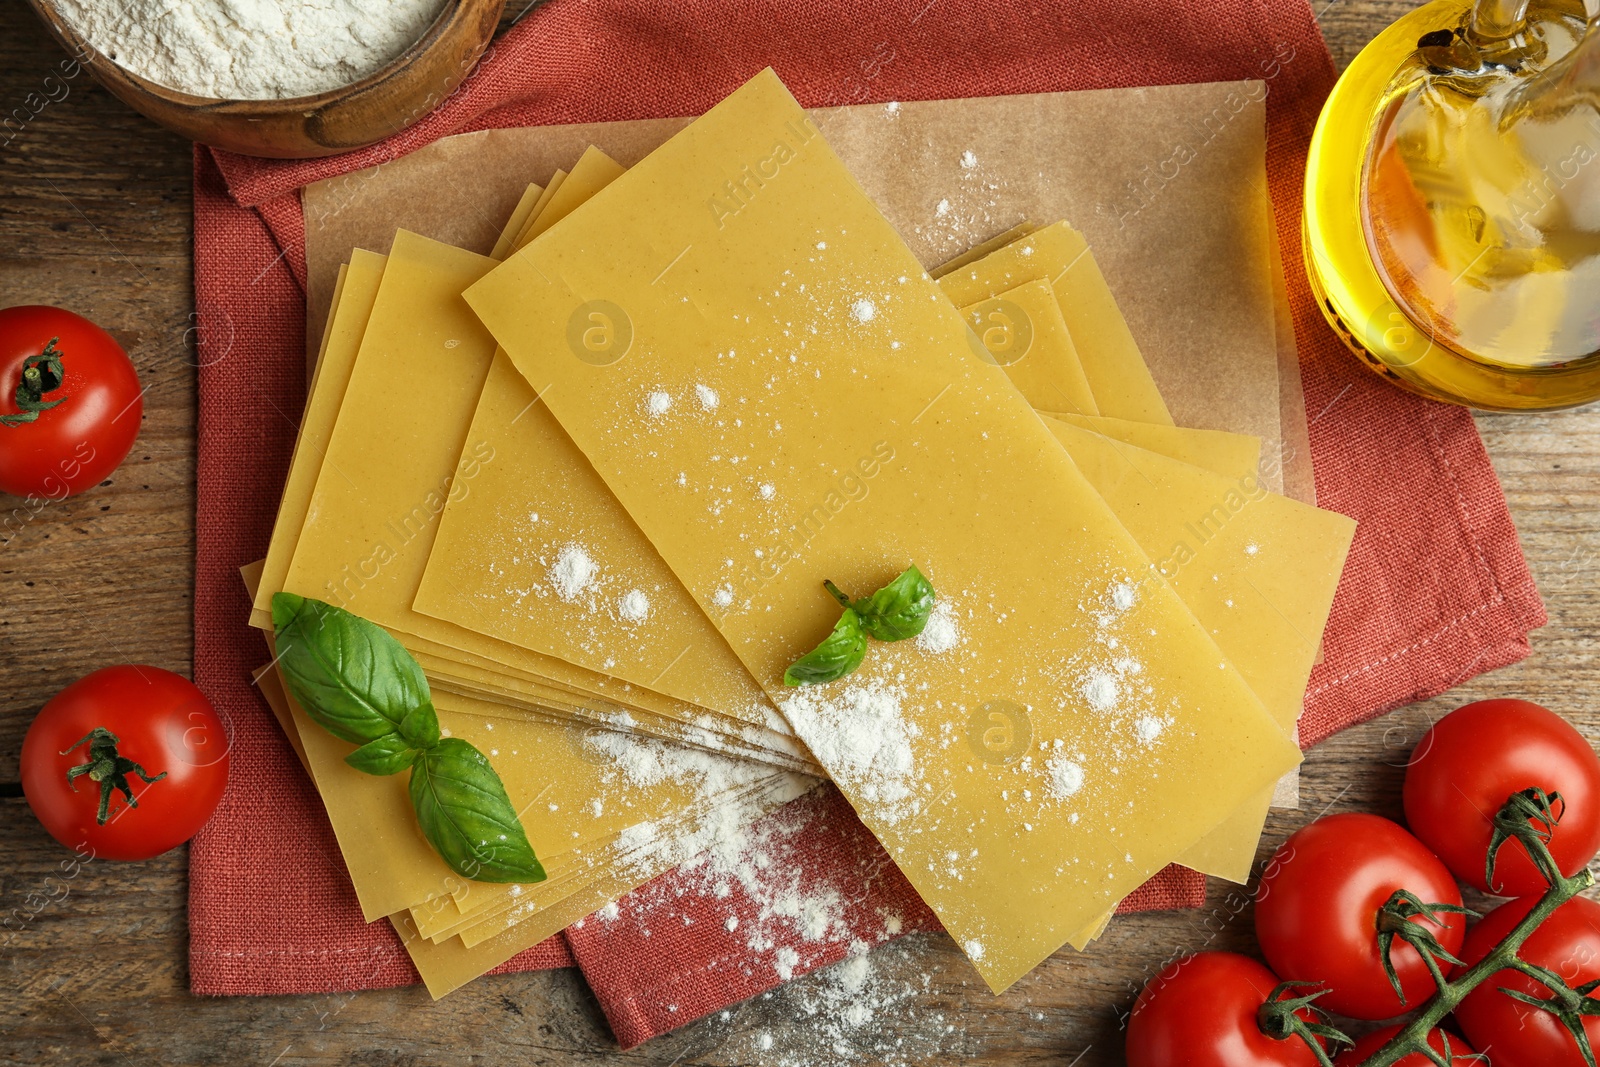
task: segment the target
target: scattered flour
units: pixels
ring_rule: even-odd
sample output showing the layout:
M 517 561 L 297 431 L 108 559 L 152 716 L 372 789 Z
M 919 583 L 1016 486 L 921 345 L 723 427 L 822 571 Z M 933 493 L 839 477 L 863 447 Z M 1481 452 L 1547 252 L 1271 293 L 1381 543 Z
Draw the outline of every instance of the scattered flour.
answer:
M 617 801 L 626 807 L 638 802 L 637 790 L 672 781 L 697 798 L 693 806 L 664 823 L 646 819 L 625 828 L 618 836 L 616 862 L 647 879 L 716 849 L 744 840 L 750 825 L 767 812 L 815 787 L 815 779 L 776 771 L 769 766 L 692 747 L 610 730 L 593 730 L 582 737 L 587 757 L 603 766 L 602 781 L 607 788 L 619 787 Z
M 970 149 L 963 152 L 960 160 L 960 164 L 963 169 L 971 170 L 978 165 L 978 159 L 975 154 Z
M 1112 587 L 1111 594 L 1112 603 L 1119 612 L 1128 610 L 1137 602 L 1137 591 L 1135 586 L 1130 583 L 1118 583 Z
M 724 586 L 716 590 L 713 595 L 712 600 L 714 605 L 720 608 L 726 608 L 732 606 L 734 599 L 733 588 Z
M 758 494 L 762 500 L 770 500 L 774 499 L 776 492 L 776 486 L 772 483 L 762 483 L 758 488 Z
M 703 384 L 696 384 L 695 391 L 697 398 L 703 409 L 709 412 L 716 410 L 719 405 L 720 399 L 718 393 L 713 389 Z
M 1048 774 L 1048 787 L 1052 796 L 1061 800 L 1069 799 L 1078 793 L 1084 784 L 1084 770 L 1082 766 L 1063 755 L 1058 754 L 1050 757 L 1046 762 L 1046 770 Z
M 963 950 L 968 957 L 974 961 L 980 961 L 984 958 L 985 952 L 985 946 L 981 941 L 974 939 L 970 939 L 963 943 Z
M 582 545 L 570 543 L 560 549 L 556 563 L 549 568 L 548 577 L 562 601 L 575 602 L 595 581 L 599 572 L 598 565 Z
M 1093 710 L 1102 713 L 1109 713 L 1116 710 L 1120 694 L 1117 676 L 1111 672 L 1103 670 L 1096 670 L 1090 672 L 1081 687 L 1081 694 Z
M 951 207 L 949 199 L 941 199 L 937 204 L 935 210 L 936 216 L 941 218 L 949 214 Z
M 652 738 L 606 730 L 594 730 L 584 736 L 584 743 L 594 754 L 602 756 L 613 772 L 635 787 L 650 787 L 670 779 L 686 780 L 688 784 L 703 784 L 720 791 L 730 786 L 733 780 L 747 780 L 765 771 L 752 764 L 692 748 L 660 741 Z
M 747 955 L 746 968 L 767 968 L 766 977 L 792 983 L 753 999 L 734 1017 L 725 1012 L 699 1024 L 713 1030 L 740 1025 L 749 1057 L 765 1067 L 840 1067 L 880 1063 L 893 1067 L 955 1060 L 969 1039 L 936 1008 L 922 1006 L 932 984 L 923 941 L 899 941 L 872 951 L 872 944 L 905 931 L 900 914 L 863 915 L 854 899 L 861 885 L 879 876 L 883 858 L 843 875 L 808 869 L 808 848 L 821 822 L 833 818 L 828 804 L 810 797 L 717 837 L 672 875 L 645 885 L 625 914 L 648 917 L 651 925 L 709 923 Z M 622 772 L 647 779 L 678 772 L 669 753 L 645 757 L 629 751 L 630 738 L 599 738 Z M 849 953 L 841 962 L 805 975 L 824 952 L 835 958 L 842 944 Z M 876 1026 L 892 1015 L 893 1028 Z
M 1164 730 L 1165 724 L 1160 720 L 1152 716 L 1142 716 L 1135 723 L 1134 727 L 1135 735 L 1140 742 L 1148 745 L 1157 740 Z
M 901 104 L 896 101 L 890 101 L 885 106 L 885 112 L 890 118 L 898 116 L 901 110 Z
M 865 298 L 860 298 L 852 305 L 851 312 L 852 316 L 857 322 L 864 323 L 872 321 L 877 316 L 877 308 L 872 300 Z
M 657 390 L 652 392 L 646 397 L 645 408 L 648 414 L 652 416 L 662 416 L 672 407 L 672 398 L 670 394 L 664 391 Z
M 650 613 L 650 603 L 648 597 L 641 591 L 636 588 L 626 593 L 621 599 L 618 606 L 618 614 L 627 622 L 638 624 L 647 621 Z
M 936 604 L 923 630 L 915 640 L 917 647 L 923 651 L 932 654 L 940 654 L 952 650 L 961 643 L 962 637 L 959 623 L 948 601 L 939 600 Z
M 914 791 L 918 777 L 910 743 L 916 728 L 902 716 L 902 691 L 880 683 L 853 684 L 841 692 L 833 687 L 803 687 L 797 694 L 783 702 L 782 710 L 797 732 L 833 777 L 847 780 L 862 799 L 873 806 L 876 816 L 890 825 L 919 810 Z
M 760 1024 L 750 1041 L 764 1067 L 842 1067 L 849 1064 L 875 1064 L 902 1067 L 918 1064 L 963 1062 L 972 1041 L 963 1029 L 952 1024 L 941 1009 L 926 1005 L 924 998 L 931 990 L 932 978 L 915 945 L 903 942 L 881 948 L 868 957 L 866 944 L 857 942 L 846 959 L 752 1002 L 746 1010 L 756 1014 Z

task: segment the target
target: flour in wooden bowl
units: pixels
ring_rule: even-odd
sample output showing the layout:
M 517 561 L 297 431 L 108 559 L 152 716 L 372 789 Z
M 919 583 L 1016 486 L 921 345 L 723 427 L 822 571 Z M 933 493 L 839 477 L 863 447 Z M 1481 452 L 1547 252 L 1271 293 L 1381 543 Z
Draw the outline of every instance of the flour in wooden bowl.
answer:
M 54 0 L 58 11 L 94 48 L 134 74 L 168 88 L 199 96 L 236 100 L 268 100 L 307 96 L 337 89 L 376 73 L 419 39 L 443 9 L 444 0 Z

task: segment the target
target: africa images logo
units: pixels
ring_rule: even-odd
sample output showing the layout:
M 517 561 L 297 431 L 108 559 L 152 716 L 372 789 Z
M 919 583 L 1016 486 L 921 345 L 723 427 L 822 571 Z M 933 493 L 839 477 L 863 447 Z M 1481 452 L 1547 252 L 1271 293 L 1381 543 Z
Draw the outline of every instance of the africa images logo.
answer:
M 1022 757 L 1028 750 L 1032 739 L 1031 722 L 1025 708 L 1009 700 L 995 699 L 984 702 L 974 710 L 968 721 L 967 737 L 970 750 L 984 763 L 999 765 L 1009 764 Z
M 582 361 L 594 366 L 605 366 L 620 360 L 630 350 L 634 336 L 633 326 L 630 317 L 615 303 L 605 300 L 590 300 L 578 306 L 569 317 L 567 328 L 567 342 L 570 350 Z

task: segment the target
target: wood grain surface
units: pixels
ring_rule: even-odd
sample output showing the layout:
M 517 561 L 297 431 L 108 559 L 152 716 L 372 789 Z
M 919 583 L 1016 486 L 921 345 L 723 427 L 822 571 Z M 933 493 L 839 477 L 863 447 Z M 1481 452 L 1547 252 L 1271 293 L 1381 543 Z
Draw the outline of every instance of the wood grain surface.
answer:
M 187 992 L 186 856 L 183 850 L 141 865 L 91 864 L 65 882 L 57 866 L 65 855 L 18 801 L 5 801 L 0 816 L 0 1063 L 213 1064 L 677 1064 L 948 1063 L 1090 1065 L 1121 1063 L 1121 1018 L 1144 979 L 1174 954 L 1210 946 L 1250 950 L 1250 909 L 1241 891 L 1216 882 L 1206 910 L 1120 918 L 1090 954 L 1059 953 L 1002 998 L 989 995 L 945 937 L 911 937 L 874 955 L 874 991 L 894 1002 L 848 1033 L 849 1049 L 835 1052 L 817 1042 L 827 975 L 815 975 L 624 1054 L 617 1049 L 593 1000 L 573 971 L 483 979 L 436 1005 L 418 988 L 332 996 L 208 999 Z M 0 780 L 15 780 L 20 742 L 35 709 L 65 682 L 106 664 L 143 661 L 187 674 L 190 666 L 196 394 L 190 331 L 190 147 L 60 66 L 62 57 L 22 3 L 0 4 L 0 304 L 47 303 L 71 307 L 109 328 L 130 351 L 148 388 L 142 434 L 129 460 L 100 489 L 32 514 L 15 498 L 0 499 Z M 1592 577 L 1600 550 L 1600 410 L 1548 415 L 1483 416 L 1479 420 L 1551 616 L 1527 661 L 1337 736 L 1310 752 L 1302 778 L 1303 811 L 1273 814 L 1262 853 L 1322 811 L 1371 811 L 1396 816 L 1404 754 L 1429 721 L 1467 699 L 1509 693 L 1545 702 L 1600 737 L 1600 713 L 1587 688 L 1595 680 L 1600 597 Z M 1318 13 L 1336 60 L 1343 66 L 1375 32 L 1412 5 L 1405 0 L 1331 0 Z

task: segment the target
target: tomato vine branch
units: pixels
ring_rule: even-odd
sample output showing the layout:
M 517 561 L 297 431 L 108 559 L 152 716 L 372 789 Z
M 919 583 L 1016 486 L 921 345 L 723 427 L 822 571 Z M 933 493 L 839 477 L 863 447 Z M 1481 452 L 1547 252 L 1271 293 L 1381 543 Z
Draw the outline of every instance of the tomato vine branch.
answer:
M 1600 1001 L 1590 996 L 1600 984 L 1591 982 L 1574 989 L 1554 972 L 1519 959 L 1518 953 L 1529 936 L 1560 907 L 1594 885 L 1595 877 L 1586 869 L 1566 878 L 1546 845 L 1560 816 L 1561 796 L 1530 788 L 1512 795 L 1495 816 L 1486 872 L 1491 886 L 1498 852 L 1509 840 L 1520 840 L 1550 886 L 1530 912 L 1484 958 L 1451 980 L 1445 980 L 1436 962 L 1424 951 L 1423 956 L 1439 988 L 1417 1015 L 1386 1044 L 1364 1062 L 1361 1067 L 1390 1067 L 1408 1054 L 1421 1054 L 1432 1063 L 1444 1063 L 1428 1045 L 1428 1034 L 1478 986 L 1503 970 L 1514 970 L 1537 981 L 1552 992 L 1548 999 L 1503 989 L 1506 995 L 1555 1016 L 1572 1035 L 1587 1065 L 1596 1067 L 1596 1060 L 1583 1027 L 1583 1017 L 1600 1015 Z

